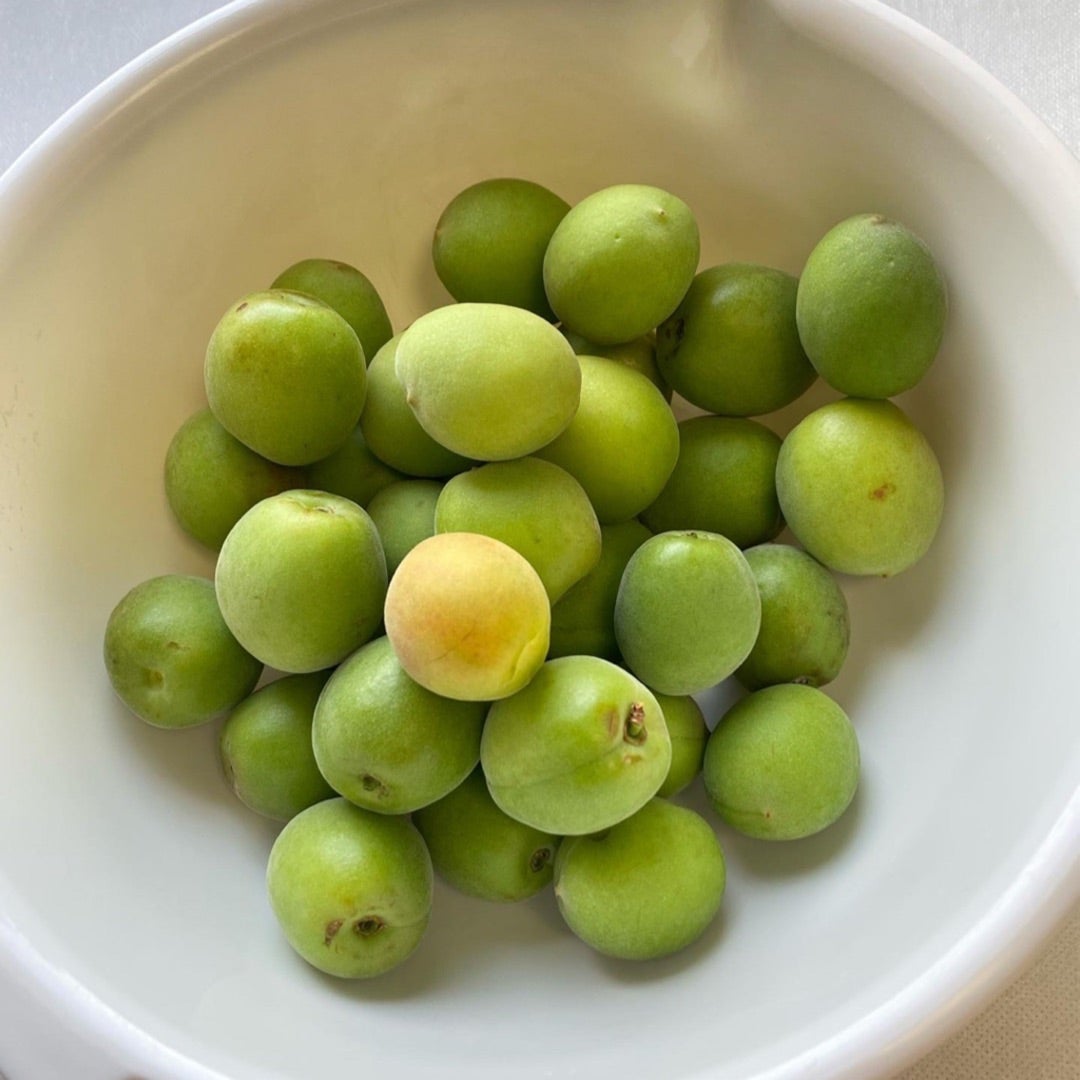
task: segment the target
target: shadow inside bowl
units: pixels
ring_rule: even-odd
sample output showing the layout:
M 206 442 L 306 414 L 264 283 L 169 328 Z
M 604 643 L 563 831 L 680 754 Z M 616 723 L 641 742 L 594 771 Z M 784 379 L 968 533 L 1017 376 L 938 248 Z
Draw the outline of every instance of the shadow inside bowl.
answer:
M 720 834 L 727 861 L 737 867 L 739 873 L 762 880 L 788 878 L 821 872 L 854 842 L 859 832 L 865 797 L 862 782 L 851 803 L 839 819 L 823 830 L 811 836 L 796 840 L 778 841 L 761 840 L 738 833 L 725 826 Z
M 729 921 L 723 906 L 697 939 L 681 950 L 668 956 L 650 960 L 621 960 L 597 953 L 593 955 L 594 965 L 608 978 L 615 982 L 626 985 L 657 983 L 677 977 L 689 969 L 701 963 L 715 949 L 719 948 L 725 936 Z
M 372 980 L 340 980 L 320 973 L 295 955 L 295 964 L 307 970 L 307 976 L 339 995 L 370 1001 L 391 1001 L 425 997 L 452 989 L 466 973 L 494 973 L 507 967 L 506 956 L 513 956 L 513 966 L 528 971 L 538 952 L 546 953 L 561 936 L 570 934 L 559 917 L 550 885 L 533 898 L 517 903 L 494 903 L 460 894 L 437 878 L 433 903 L 431 923 L 418 949 L 398 967 Z
M 980 356 L 992 348 L 975 315 L 967 310 L 963 296 L 953 298 L 952 326 L 941 355 L 920 385 L 897 402 L 927 437 L 941 464 L 945 487 L 945 506 L 941 526 L 927 554 L 914 566 L 891 578 L 859 578 L 840 574 L 837 578 L 848 600 L 851 622 L 851 647 L 838 680 L 822 689 L 839 700 L 858 728 L 861 700 L 870 697 L 877 673 L 894 658 L 927 645 L 935 619 L 947 611 L 973 539 L 958 524 L 975 513 L 971 505 L 987 497 L 987 489 L 997 478 L 979 475 L 978 458 L 987 427 L 1006 410 L 1001 388 L 986 374 L 973 380 Z M 967 406 L 960 411 L 948 406 L 963 395 Z

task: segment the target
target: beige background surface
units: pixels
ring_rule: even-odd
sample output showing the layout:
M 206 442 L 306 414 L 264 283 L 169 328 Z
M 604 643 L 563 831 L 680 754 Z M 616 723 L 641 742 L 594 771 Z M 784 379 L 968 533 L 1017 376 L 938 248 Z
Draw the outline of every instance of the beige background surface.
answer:
M 112 71 L 167 34 L 220 5 L 213 0 L 0 0 L 0 169 L 4 168 L 55 118 Z M 1080 914 L 1077 910 L 1029 970 L 972 1023 L 901 1076 L 902 1080 L 1080 1080 Z M 890 5 L 927 26 L 974 57 L 1040 115 L 1073 151 L 1080 156 L 1080 0 L 888 0 Z M 50 1032 L 53 1053 L 48 1063 L 26 1059 L 0 1062 L 12 1080 L 60 1075 L 61 1060 L 72 1063 L 66 1075 L 104 1075 L 86 1059 L 85 1047 L 64 1047 L 62 1032 Z M 12 1021 L 11 1031 L 44 1034 L 44 1020 L 18 1001 L 7 999 L 0 985 L 0 1020 Z
M 899 1074 L 898 1080 L 1077 1080 L 1080 1076 L 1080 914 L 1078 910 L 1032 966 L 977 1019 L 913 1067 Z

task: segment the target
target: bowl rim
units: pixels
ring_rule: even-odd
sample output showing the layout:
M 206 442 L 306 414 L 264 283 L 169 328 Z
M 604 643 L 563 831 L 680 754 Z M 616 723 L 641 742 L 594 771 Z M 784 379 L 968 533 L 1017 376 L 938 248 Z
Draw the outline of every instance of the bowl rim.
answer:
M 1029 962 L 1080 901 L 1080 789 L 1079 785 L 1019 876 L 963 935 L 918 977 L 871 1012 L 850 1023 L 812 1049 L 755 1075 L 754 1080 L 831 1080 L 889 1075 L 924 1056 L 983 1010 Z M 766 0 L 775 13 L 800 34 L 910 89 L 917 75 L 909 65 L 914 54 L 925 93 L 932 94 L 950 85 L 973 91 L 964 108 L 977 109 L 1007 152 L 1059 198 L 1050 200 L 1060 216 L 1063 203 L 1080 222 L 1080 163 L 1039 117 L 964 52 L 881 0 Z M 178 30 L 128 62 L 67 109 L 0 174 L 0 233 L 8 220 L 17 222 L 54 182 L 58 163 L 76 160 L 102 132 L 127 130 L 135 102 L 171 102 L 187 68 L 225 43 L 338 2 L 334 0 L 233 0 Z M 200 1063 L 145 1032 L 47 958 L 0 909 L 0 968 L 47 1013 L 64 1018 L 65 1027 L 108 1060 L 120 1054 L 126 1067 L 143 1070 L 161 1080 L 228 1080 L 225 1074 Z M 1069 248 L 1080 281 L 1080 246 Z M 696 1075 L 702 1080 L 713 1074 L 709 1066 Z M 897 48 L 903 41 L 915 47 L 909 53 Z

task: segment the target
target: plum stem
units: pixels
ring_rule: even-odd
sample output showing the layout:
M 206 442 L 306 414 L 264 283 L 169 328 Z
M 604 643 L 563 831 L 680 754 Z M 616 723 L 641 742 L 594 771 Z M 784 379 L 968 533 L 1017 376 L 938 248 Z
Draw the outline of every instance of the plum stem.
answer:
M 539 872 L 544 869 L 551 859 L 551 849 L 547 847 L 543 847 L 534 851 L 529 861 L 529 867 L 532 872 Z
M 361 778 L 361 786 L 365 792 L 375 793 L 380 797 L 384 796 L 388 790 L 385 784 L 376 777 L 370 774 L 364 774 Z
M 645 742 L 647 737 L 647 730 L 644 723 L 645 711 L 643 704 L 635 701 L 631 706 L 624 724 L 624 740 L 634 745 L 639 745 Z

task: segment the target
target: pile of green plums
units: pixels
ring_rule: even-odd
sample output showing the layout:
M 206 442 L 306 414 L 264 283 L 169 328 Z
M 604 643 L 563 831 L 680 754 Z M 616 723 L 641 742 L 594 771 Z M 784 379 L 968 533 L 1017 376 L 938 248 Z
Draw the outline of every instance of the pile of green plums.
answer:
M 221 716 L 220 757 L 228 783 L 252 810 L 283 823 L 266 874 L 270 903 L 290 944 L 313 966 L 339 977 L 370 977 L 395 967 L 417 947 L 431 918 L 434 873 L 465 894 L 495 902 L 523 901 L 552 884 L 559 910 L 573 933 L 605 955 L 638 960 L 668 955 L 699 939 L 720 908 L 726 866 L 713 822 L 673 798 L 702 776 L 707 801 L 724 826 L 761 840 L 794 841 L 831 826 L 850 805 L 859 781 L 860 747 L 846 712 L 820 689 L 838 676 L 849 648 L 849 608 L 835 574 L 891 577 L 925 554 L 942 518 L 942 476 L 931 446 L 891 397 L 916 385 L 938 352 L 947 308 L 943 280 L 923 241 L 882 215 L 860 214 L 833 227 L 810 253 L 801 275 L 739 262 L 699 269 L 699 225 L 681 198 L 655 187 L 627 183 L 595 192 L 573 205 L 532 181 L 495 178 L 467 187 L 446 206 L 433 233 L 433 268 L 454 302 L 420 315 L 397 335 L 370 279 L 347 263 L 306 258 L 228 308 L 209 337 L 204 370 L 208 405 L 176 431 L 165 456 L 165 495 L 181 529 L 217 555 L 213 580 L 170 574 L 136 585 L 110 614 L 104 660 L 114 691 L 135 714 L 160 728 L 188 728 Z M 781 436 L 756 418 L 791 404 L 820 377 L 840 395 Z M 747 692 L 722 717 L 705 717 L 695 697 L 732 676 Z M 777 542 L 786 524 L 797 544 Z

